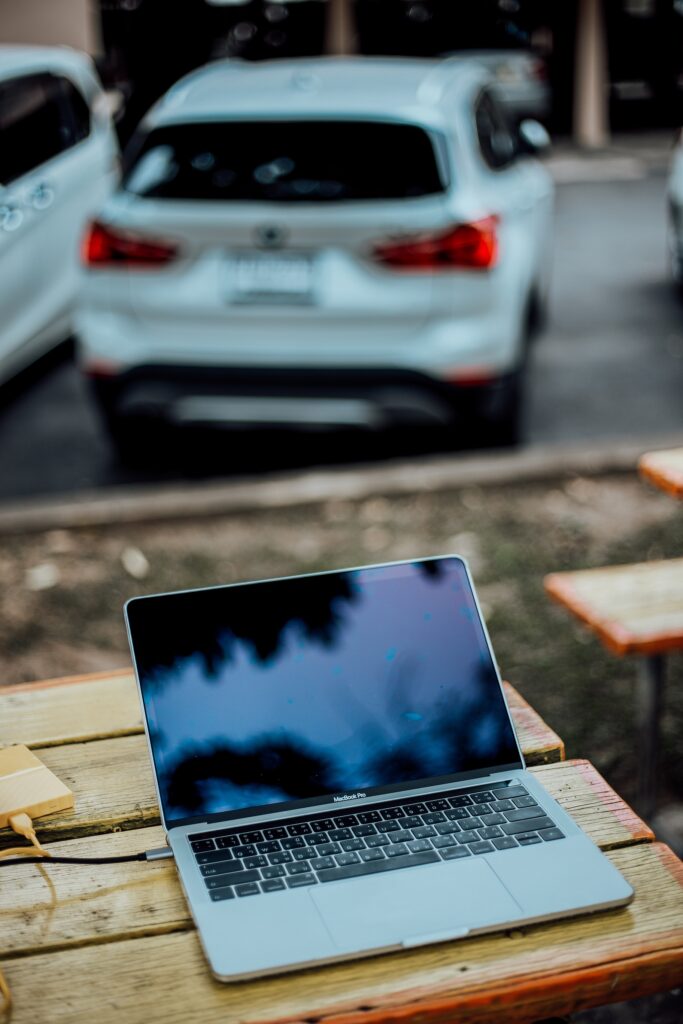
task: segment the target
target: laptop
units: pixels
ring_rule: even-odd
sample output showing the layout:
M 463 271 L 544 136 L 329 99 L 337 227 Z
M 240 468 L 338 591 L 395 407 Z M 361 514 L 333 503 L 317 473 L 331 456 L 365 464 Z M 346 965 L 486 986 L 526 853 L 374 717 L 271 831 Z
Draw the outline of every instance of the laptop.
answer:
M 448 556 L 133 598 L 125 611 L 163 823 L 188 903 L 213 974 L 224 982 L 394 950 L 399 950 L 626 904 L 634 897 L 630 885 L 525 767 L 468 569 L 460 557 Z

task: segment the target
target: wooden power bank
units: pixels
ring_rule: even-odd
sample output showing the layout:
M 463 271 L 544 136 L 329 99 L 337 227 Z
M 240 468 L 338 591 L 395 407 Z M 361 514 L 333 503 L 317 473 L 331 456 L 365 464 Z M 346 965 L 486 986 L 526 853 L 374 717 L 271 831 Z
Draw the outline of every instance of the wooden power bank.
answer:
M 14 745 L 0 750 L 0 827 L 6 827 L 11 816 L 21 812 L 27 813 L 32 819 L 55 811 L 74 807 L 74 798 L 72 793 L 25 745 Z

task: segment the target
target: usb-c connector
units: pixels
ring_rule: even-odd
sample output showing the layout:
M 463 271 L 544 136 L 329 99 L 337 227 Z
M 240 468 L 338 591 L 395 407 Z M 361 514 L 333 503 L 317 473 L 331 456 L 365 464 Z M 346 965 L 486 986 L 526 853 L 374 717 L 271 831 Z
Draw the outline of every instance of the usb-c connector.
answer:
M 174 856 L 172 849 L 168 846 L 156 848 L 146 851 L 145 858 L 148 861 L 154 861 L 173 858 Z

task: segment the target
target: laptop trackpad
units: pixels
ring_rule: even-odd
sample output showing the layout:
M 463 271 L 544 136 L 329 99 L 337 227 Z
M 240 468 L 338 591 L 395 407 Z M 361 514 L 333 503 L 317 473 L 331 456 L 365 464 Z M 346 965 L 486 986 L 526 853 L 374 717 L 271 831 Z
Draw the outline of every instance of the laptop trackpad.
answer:
M 437 940 L 466 934 L 469 929 L 520 918 L 520 908 L 486 862 L 471 860 L 405 869 L 319 886 L 310 893 L 336 944 L 342 949 L 361 949 L 413 943 L 418 944 L 421 938 Z

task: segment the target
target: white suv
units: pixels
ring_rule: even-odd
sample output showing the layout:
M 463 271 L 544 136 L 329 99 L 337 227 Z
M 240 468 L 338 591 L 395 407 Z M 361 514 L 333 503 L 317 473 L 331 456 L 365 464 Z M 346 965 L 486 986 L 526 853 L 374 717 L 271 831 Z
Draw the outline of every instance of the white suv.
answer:
M 381 427 L 394 424 L 457 425 L 461 440 L 485 419 L 503 442 L 516 436 L 528 337 L 546 299 L 553 204 L 551 177 L 529 153 L 548 136 L 532 121 L 513 134 L 500 112 L 485 69 L 469 59 L 322 59 L 249 65 L 224 60 L 201 69 L 177 83 L 146 117 L 124 158 L 126 169 L 121 189 L 102 207 L 82 247 L 86 272 L 77 321 L 82 367 L 91 380 L 114 441 L 124 449 L 138 446 L 144 423 L 297 427 Z
M 118 147 L 106 100 L 91 59 L 85 54 L 65 48 L 0 45 L 0 384 L 71 334 L 73 309 L 79 278 L 78 245 L 86 220 L 113 189 L 118 179 Z

